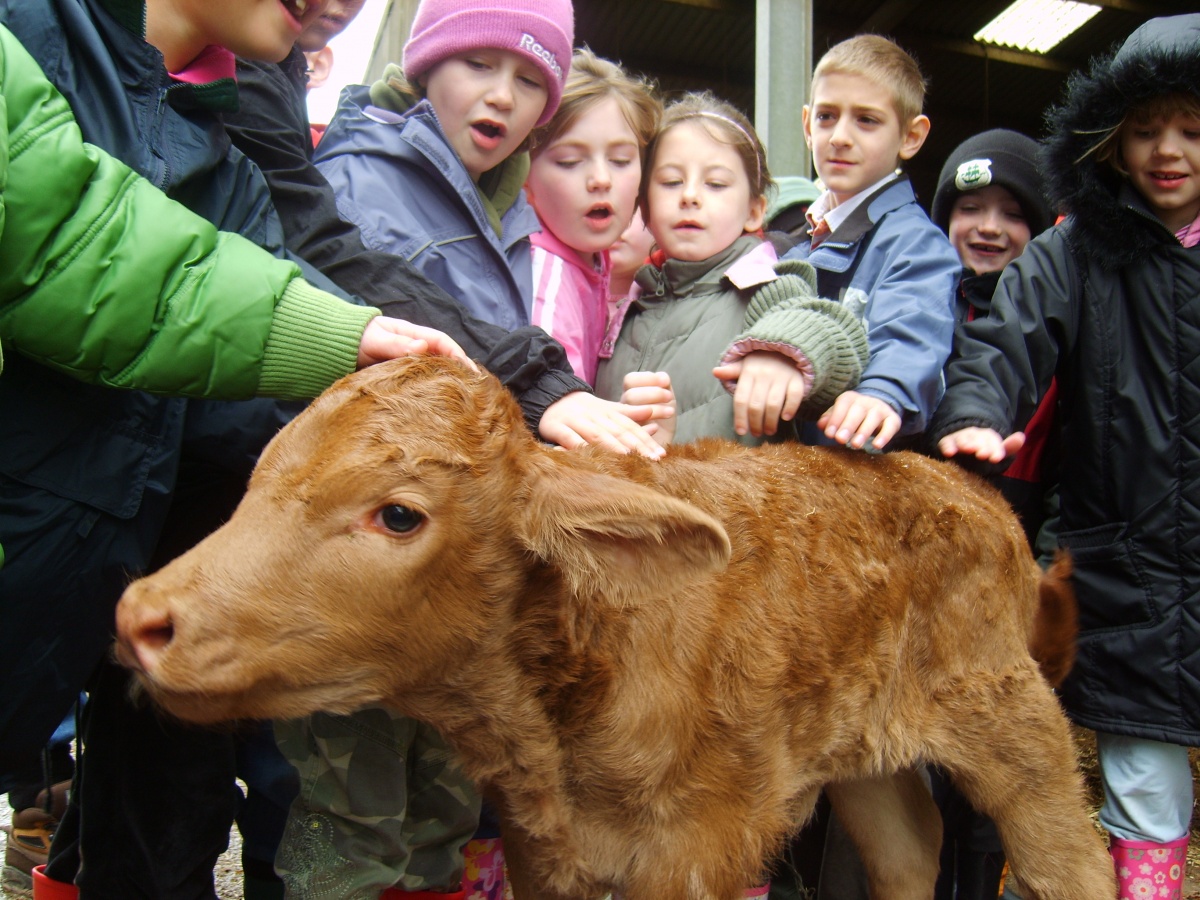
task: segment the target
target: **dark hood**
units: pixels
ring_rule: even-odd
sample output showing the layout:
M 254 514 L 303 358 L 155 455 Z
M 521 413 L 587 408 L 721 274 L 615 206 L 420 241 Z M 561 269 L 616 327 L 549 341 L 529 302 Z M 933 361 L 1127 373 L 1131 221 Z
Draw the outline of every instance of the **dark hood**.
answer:
M 1082 252 L 1114 267 L 1134 261 L 1170 235 L 1141 204 L 1139 195 L 1106 163 L 1097 164 L 1090 156 L 1077 163 L 1109 130 L 1119 125 L 1129 110 L 1154 97 L 1171 93 L 1200 95 L 1200 13 L 1150 20 L 1134 31 L 1118 50 L 1093 60 L 1087 72 L 1073 72 L 1068 81 L 1064 102 L 1046 111 L 1048 138 L 1043 142 L 1042 157 L 1048 196 L 1054 206 L 1073 217 L 1072 240 Z

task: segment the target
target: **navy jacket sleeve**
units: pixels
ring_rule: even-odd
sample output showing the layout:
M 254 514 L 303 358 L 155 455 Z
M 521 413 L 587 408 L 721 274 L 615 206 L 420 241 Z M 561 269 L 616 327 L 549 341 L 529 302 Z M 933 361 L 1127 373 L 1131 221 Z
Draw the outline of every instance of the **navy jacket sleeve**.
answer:
M 592 389 L 573 374 L 562 346 L 539 328 L 529 327 L 510 332 L 469 315 L 460 304 L 403 258 L 365 248 L 356 227 L 340 219 L 332 189 L 313 163 L 304 90 L 304 57 L 296 50 L 281 65 L 238 60 L 240 111 L 226 116 L 226 127 L 235 145 L 263 170 L 285 231 L 288 249 L 320 270 L 336 284 L 390 315 L 443 331 L 456 340 L 467 354 L 494 373 L 517 397 L 531 426 L 535 428 L 546 407 L 569 392 Z
M 1078 304 L 1073 300 L 1081 294 L 1080 274 L 1070 249 L 1067 226 L 1058 226 L 1040 234 L 1026 246 L 1024 253 L 1006 267 L 998 280 L 988 315 L 963 324 L 956 331 L 953 351 L 946 370 L 946 391 L 929 430 L 931 446 L 950 433 L 968 427 L 992 428 L 1003 436 L 1025 427 L 1056 374 L 1059 360 L 1071 353 L 1078 327 Z M 993 471 L 991 467 L 979 466 L 982 471 Z

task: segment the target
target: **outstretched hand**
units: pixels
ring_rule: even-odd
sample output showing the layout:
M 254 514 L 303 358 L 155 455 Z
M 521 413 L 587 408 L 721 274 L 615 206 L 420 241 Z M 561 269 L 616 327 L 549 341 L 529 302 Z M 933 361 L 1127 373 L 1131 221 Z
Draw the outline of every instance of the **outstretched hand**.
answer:
M 980 460 L 997 464 L 1007 457 L 1016 454 L 1025 444 L 1025 434 L 1017 431 L 1003 439 L 998 432 L 990 428 L 968 427 L 952 433 L 942 438 L 938 443 L 939 450 L 946 457 L 952 457 L 961 453 L 973 456 Z
M 881 399 L 853 391 L 846 391 L 839 395 L 831 408 L 818 419 L 817 424 L 826 437 L 854 449 L 862 449 L 870 443 L 873 449 L 881 450 L 899 431 L 901 424 L 900 416 L 891 405 Z
M 539 433 L 543 440 L 570 449 L 590 444 L 597 444 L 623 454 L 633 451 L 652 459 L 660 458 L 665 452 L 644 424 L 673 414 L 673 408 L 653 405 L 633 406 L 607 401 L 585 392 L 580 391 L 565 395 L 546 409 L 540 420 Z
M 794 361 L 779 353 L 767 350 L 752 351 L 738 360 L 713 368 L 713 375 L 724 382 L 736 382 L 734 393 L 734 430 L 739 435 L 751 434 L 757 437 L 776 434 L 780 421 L 791 421 L 799 409 L 806 393 L 806 380 Z
M 383 316 L 377 316 L 368 322 L 361 338 L 356 366 L 360 368 L 390 359 L 406 356 L 423 355 L 434 355 L 454 358 L 477 370 L 476 366 L 455 341 L 444 333 L 432 328 L 416 325 L 404 320 Z

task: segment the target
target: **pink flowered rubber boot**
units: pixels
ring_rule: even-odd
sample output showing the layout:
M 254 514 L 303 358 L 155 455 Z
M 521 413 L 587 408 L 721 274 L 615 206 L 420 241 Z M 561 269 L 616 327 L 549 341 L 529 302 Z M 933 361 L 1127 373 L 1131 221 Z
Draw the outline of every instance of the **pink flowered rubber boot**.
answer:
M 1189 837 L 1185 836 L 1167 844 L 1111 838 L 1110 851 L 1113 858 L 1119 887 L 1119 900 L 1181 900 Z
M 467 900 L 511 900 L 511 892 L 508 888 L 505 875 L 503 850 L 500 838 L 472 839 L 464 849 L 464 860 L 465 864 L 463 885 Z

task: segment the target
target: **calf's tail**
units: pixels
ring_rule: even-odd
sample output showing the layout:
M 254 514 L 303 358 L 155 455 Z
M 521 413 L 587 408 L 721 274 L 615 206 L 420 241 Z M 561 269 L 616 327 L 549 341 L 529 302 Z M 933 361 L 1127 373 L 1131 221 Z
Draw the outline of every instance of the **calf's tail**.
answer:
M 1030 645 L 1030 653 L 1039 666 L 1044 677 L 1054 687 L 1058 687 L 1069 673 L 1075 659 L 1078 624 L 1078 611 L 1076 597 L 1071 581 L 1073 567 L 1069 552 L 1059 549 L 1051 566 L 1041 575 L 1038 588 L 1039 598 Z

